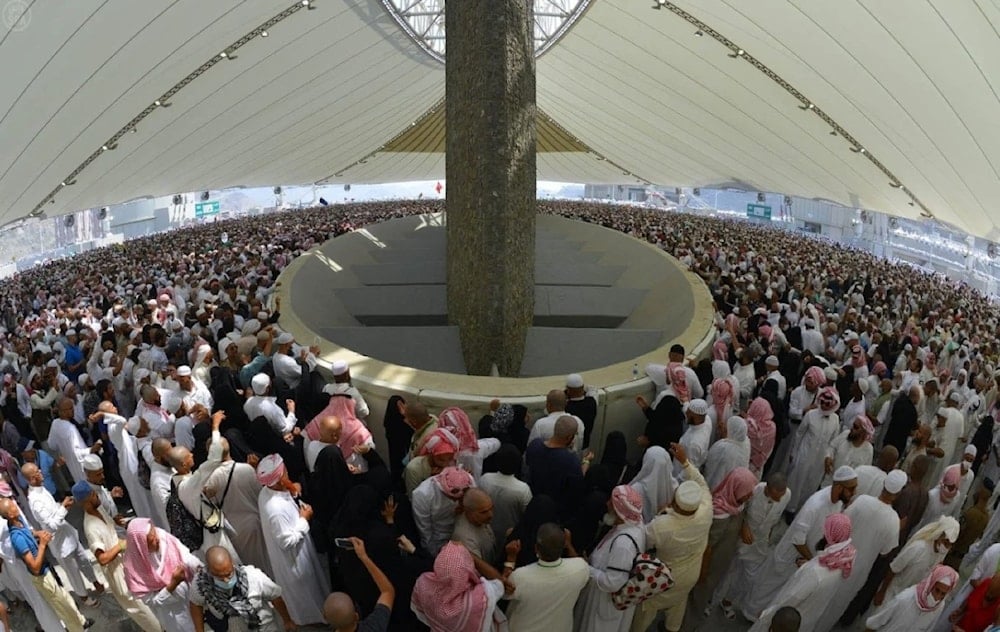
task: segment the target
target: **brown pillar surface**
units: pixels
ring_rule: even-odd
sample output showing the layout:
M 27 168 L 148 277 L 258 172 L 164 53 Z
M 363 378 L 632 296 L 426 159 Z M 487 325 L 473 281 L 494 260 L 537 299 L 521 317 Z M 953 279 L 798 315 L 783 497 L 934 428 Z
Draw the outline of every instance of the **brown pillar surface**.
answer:
M 447 5 L 446 18 L 447 237 L 448 303 L 449 322 L 459 327 L 464 359 L 469 375 L 488 375 L 495 363 L 501 376 L 517 376 L 534 311 L 534 286 L 536 187 L 535 70 L 533 50 L 532 0 L 454 0 Z

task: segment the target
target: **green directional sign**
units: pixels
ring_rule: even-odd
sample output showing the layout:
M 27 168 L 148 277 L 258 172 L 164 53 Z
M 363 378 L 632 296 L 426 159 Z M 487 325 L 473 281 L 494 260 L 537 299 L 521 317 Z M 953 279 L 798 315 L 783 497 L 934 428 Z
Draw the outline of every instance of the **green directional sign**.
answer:
M 773 208 L 769 206 L 750 203 L 747 204 L 747 217 L 752 218 L 770 221 L 772 217 L 771 212 Z
M 220 211 L 220 203 L 217 201 L 208 201 L 210 202 L 198 203 L 195 204 L 195 212 L 196 218 L 201 218 L 212 215 L 217 215 Z

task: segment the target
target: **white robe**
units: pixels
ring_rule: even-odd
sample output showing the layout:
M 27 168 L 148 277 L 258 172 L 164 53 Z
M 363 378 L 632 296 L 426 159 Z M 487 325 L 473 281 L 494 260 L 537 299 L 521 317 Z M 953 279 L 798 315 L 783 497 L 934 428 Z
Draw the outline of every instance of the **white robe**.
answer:
M 840 415 L 842 430 L 849 430 L 853 425 L 855 419 L 859 416 L 864 416 L 866 412 L 866 403 L 864 397 L 859 401 L 849 400 Z
M 916 599 L 916 586 L 911 586 L 889 601 L 875 614 L 866 620 L 866 628 L 880 632 L 926 632 L 931 629 L 942 608 L 941 607 L 929 612 L 925 612 L 919 609 Z
M 82 459 L 92 452 L 87 447 L 75 425 L 70 421 L 55 418 L 52 422 L 49 436 L 46 442 L 53 457 L 61 456 L 75 481 L 87 480 L 82 464 Z
M 712 432 L 712 426 L 707 420 L 702 423 L 697 425 L 689 425 L 680 440 L 680 444 L 684 446 L 688 459 L 692 463 L 699 469 L 704 465 L 710 448 Z M 676 462 L 674 465 L 674 477 L 679 476 L 682 469 Z
M 597 546 L 590 556 L 590 579 L 579 597 L 574 612 L 574 632 L 629 632 L 635 610 L 634 606 L 624 610 L 615 609 L 610 594 L 623 586 L 629 573 L 612 569 L 630 569 L 636 554 L 636 544 L 643 552 L 646 547 L 644 531 L 642 525 L 618 525 Z
M 936 632 L 951 632 L 952 624 L 948 622 L 948 616 L 962 606 L 973 590 L 973 583 L 985 577 L 989 577 L 996 573 L 1000 565 L 1000 543 L 990 545 L 982 554 L 976 561 L 972 571 L 959 590 L 952 590 L 948 596 L 949 602 L 941 610 L 932 629 Z M 970 559 L 968 554 L 965 559 Z
M 845 464 L 853 469 L 863 465 L 871 466 L 874 450 L 871 443 L 867 441 L 856 447 L 848 438 L 851 429 L 841 431 L 834 439 L 831 445 L 833 462 L 831 472 L 824 475 L 822 486 L 832 484 L 832 473 Z M 881 489 L 877 493 L 872 495 L 877 496 L 881 494 Z
M 792 498 L 789 504 L 789 511 L 795 511 L 818 488 L 823 478 L 825 458 L 832 455 L 831 443 L 840 430 L 839 419 L 835 413 L 824 413 L 818 409 L 811 409 L 804 417 L 797 431 L 795 447 L 792 456 L 792 465 L 787 487 L 792 490 Z
M 939 552 L 934 552 L 934 542 L 924 539 L 915 539 L 911 538 L 889 565 L 894 575 L 887 589 L 882 608 L 886 607 L 891 600 L 907 588 L 915 585 L 927 577 L 933 567 L 942 562 L 947 552 L 944 548 Z
M 950 516 L 957 519 L 961 509 L 961 496 L 957 493 L 950 503 L 945 503 L 940 496 L 940 487 L 935 487 L 928 492 L 928 502 L 920 522 L 915 528 L 914 532 L 935 521 L 942 516 Z
M 209 477 L 221 463 L 222 452 L 221 435 L 216 431 L 213 433 L 207 460 L 192 472 L 186 475 L 175 475 L 174 480 L 177 487 L 178 498 L 192 516 L 197 518 L 209 509 L 202 501 L 203 488 Z M 207 529 L 203 529 L 204 537 L 203 544 L 199 551 L 193 552 L 200 559 L 208 549 L 214 546 L 221 546 L 229 551 L 235 563 L 243 563 L 228 536 L 230 529 L 227 519 L 226 527 L 213 533 Z
M 268 555 L 274 572 L 274 580 L 282 589 L 282 594 L 292 620 L 300 626 L 323 622 L 322 605 L 330 591 L 328 575 L 322 564 L 309 533 L 309 523 L 299 515 L 299 507 L 288 491 L 276 491 L 270 488 L 262 488 L 258 500 L 260 513 Z
M 832 594 L 840 589 L 845 580 L 840 570 L 829 569 L 819 564 L 819 559 L 813 559 L 798 569 L 788 583 L 784 586 L 754 625 L 750 628 L 750 632 L 767 632 L 770 628 L 772 618 L 778 609 L 785 606 L 794 607 L 801 615 L 800 631 L 814 631 L 820 615 Z
M 880 555 L 888 555 L 899 543 L 899 518 L 892 506 L 874 497 L 863 495 L 855 498 L 843 512 L 852 520 L 852 541 L 856 549 L 856 554 L 851 575 L 838 585 L 836 592 L 826 596 L 826 609 L 814 630 L 818 632 L 827 632 L 833 628 L 857 593 L 866 582 L 873 566 Z
M 644 456 L 641 469 L 630 484 L 643 498 L 643 518 L 646 523 L 652 519 L 662 507 L 671 503 L 677 483 L 672 474 L 671 460 L 668 454 L 660 449 L 649 448 Z
M 874 465 L 866 464 L 854 468 L 858 478 L 858 486 L 855 493 L 878 497 L 882 492 L 884 488 L 884 482 L 888 473 Z
M 816 492 L 807 499 L 771 555 L 760 565 L 756 575 L 757 579 L 743 605 L 742 611 L 748 619 L 755 620 L 797 570 L 796 561 L 800 555 L 795 545 L 805 545 L 815 557 L 817 543 L 823 538 L 823 528 L 826 517 L 833 513 L 839 513 L 843 507 L 842 501 L 831 502 L 831 487 L 826 487 Z
M 735 441 L 727 438 L 718 441 L 712 445 L 708 452 L 705 464 L 705 478 L 710 489 L 715 489 L 730 472 L 739 467 L 748 468 L 751 450 L 749 440 Z
M 136 439 L 129 433 L 125 429 L 126 420 L 121 416 L 105 413 L 104 420 L 107 426 L 109 437 L 118 452 L 119 467 L 124 485 L 128 491 L 130 501 L 135 512 L 136 516 L 149 518 L 157 520 L 153 507 L 152 495 L 139 483 L 138 474 L 139 458 L 143 458 L 139 454 Z M 166 524 L 160 528 L 167 528 Z
M 962 450 L 959 445 L 961 437 L 964 431 L 964 420 L 959 409 L 955 408 L 944 408 L 947 416 L 944 428 L 939 428 L 933 423 L 932 436 L 936 446 L 944 450 L 944 457 L 936 458 L 926 480 L 933 482 L 940 480 L 946 467 L 957 462 L 962 454 Z
M 753 537 L 753 542 L 747 545 L 740 538 L 737 550 L 723 579 L 715 590 L 712 602 L 716 604 L 728 599 L 738 608 L 744 594 L 754 583 L 757 568 L 766 560 L 772 549 L 770 542 L 771 533 L 780 520 L 791 496 L 790 490 L 786 489 L 782 499 L 776 502 L 770 499 L 765 492 L 766 482 L 756 484 L 752 497 L 746 504 L 743 515 L 743 523 L 747 525 Z
M 188 581 L 184 581 L 179 584 L 172 594 L 165 587 L 158 592 L 141 595 L 139 598 L 153 613 L 166 632 L 188 632 L 194 628 L 190 613 L 188 597 L 190 588 Z M 190 553 L 185 545 L 177 541 L 183 562 L 191 574 L 195 577 L 202 563 Z M 159 553 L 150 551 L 151 560 L 158 560 Z
M 85 598 L 89 593 L 84 579 L 94 583 L 98 582 L 93 563 L 95 561 L 82 545 L 78 532 L 66 519 L 68 511 L 61 503 L 57 502 L 44 486 L 28 487 L 28 501 L 31 512 L 41 529 L 54 534 L 48 550 L 59 563 L 69 580 L 72 592 Z

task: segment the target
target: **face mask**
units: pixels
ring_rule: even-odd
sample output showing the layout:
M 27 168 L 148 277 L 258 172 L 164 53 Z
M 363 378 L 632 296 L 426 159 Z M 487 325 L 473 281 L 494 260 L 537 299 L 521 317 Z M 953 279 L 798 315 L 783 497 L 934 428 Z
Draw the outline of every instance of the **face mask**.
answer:
M 606 513 L 603 518 L 603 523 L 608 526 L 613 526 L 616 521 L 616 517 L 610 513 Z
M 926 600 L 929 606 L 933 608 L 934 607 L 938 604 L 938 599 L 936 599 L 932 593 L 926 596 Z
M 216 586 L 224 590 L 232 590 L 235 586 L 237 582 L 237 578 L 234 573 L 228 580 L 224 581 L 214 578 L 213 579 Z

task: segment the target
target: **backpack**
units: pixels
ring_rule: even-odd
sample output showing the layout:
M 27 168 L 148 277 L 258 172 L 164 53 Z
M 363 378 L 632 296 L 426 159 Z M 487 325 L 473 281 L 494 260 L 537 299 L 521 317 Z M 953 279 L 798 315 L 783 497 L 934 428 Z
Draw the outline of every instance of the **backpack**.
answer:
M 179 499 L 175 482 L 171 478 L 170 491 L 165 507 L 167 520 L 170 532 L 192 551 L 198 551 L 203 544 L 204 538 L 203 526 L 187 509 Z
M 634 538 L 627 533 L 622 535 L 631 540 L 637 551 L 630 570 L 609 567 L 609 569 L 628 573 L 629 577 L 620 589 L 611 594 L 614 607 L 619 610 L 626 610 L 668 590 L 674 583 L 670 570 L 667 565 L 654 556 L 640 550 Z

